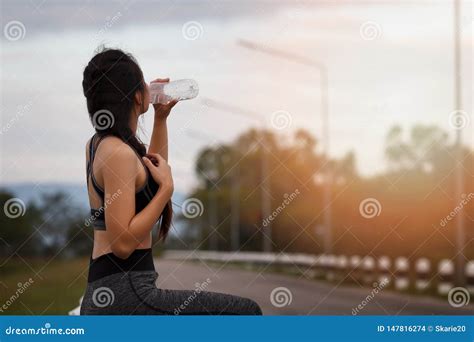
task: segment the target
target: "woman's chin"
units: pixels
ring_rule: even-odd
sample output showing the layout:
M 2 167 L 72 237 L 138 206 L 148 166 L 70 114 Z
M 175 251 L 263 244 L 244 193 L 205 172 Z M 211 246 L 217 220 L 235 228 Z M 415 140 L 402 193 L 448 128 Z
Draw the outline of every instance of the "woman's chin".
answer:
M 150 106 L 148 103 L 147 105 L 145 105 L 143 109 L 141 110 L 143 110 L 141 114 L 139 115 L 143 115 L 144 114 L 149 110 Z

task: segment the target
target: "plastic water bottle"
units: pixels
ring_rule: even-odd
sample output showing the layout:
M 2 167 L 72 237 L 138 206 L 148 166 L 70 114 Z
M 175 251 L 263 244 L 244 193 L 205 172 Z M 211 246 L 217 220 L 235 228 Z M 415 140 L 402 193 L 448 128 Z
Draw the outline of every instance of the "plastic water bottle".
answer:
M 199 88 L 197 82 L 191 79 L 181 79 L 183 80 L 178 80 L 167 83 L 150 83 L 149 87 L 150 95 L 150 102 L 153 104 L 166 104 L 173 100 L 179 100 L 177 101 L 192 99 L 197 96 L 199 92 Z

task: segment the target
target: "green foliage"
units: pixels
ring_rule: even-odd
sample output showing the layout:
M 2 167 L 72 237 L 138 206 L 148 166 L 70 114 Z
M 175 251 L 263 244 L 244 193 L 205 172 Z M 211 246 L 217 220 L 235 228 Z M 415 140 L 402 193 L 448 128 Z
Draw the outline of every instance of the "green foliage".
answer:
M 370 177 L 362 177 L 357 173 L 355 156 L 352 151 L 339 159 L 329 159 L 319 152 L 318 141 L 306 131 L 301 130 L 289 137 L 266 131 L 252 129 L 238 137 L 233 143 L 204 149 L 198 157 L 195 170 L 200 182 L 198 186 L 189 196 L 199 199 L 204 205 L 204 215 L 198 218 L 188 219 L 190 231 L 197 232 L 195 246 L 208 249 L 211 233 L 209 211 L 212 190 L 217 198 L 218 250 L 230 250 L 232 234 L 232 205 L 238 206 L 239 245 L 242 250 L 262 250 L 262 235 L 267 229 L 263 215 L 262 197 L 265 192 L 269 194 L 271 212 L 276 213 L 271 221 L 273 246 L 273 251 L 322 253 L 324 214 L 328 207 L 322 194 L 330 172 L 332 181 L 330 188 L 333 252 L 341 254 L 408 256 L 424 256 L 436 258 L 453 257 L 457 252 L 455 240 L 455 227 L 452 221 L 443 228 L 439 222 L 459 204 L 462 198 L 454 198 L 455 166 L 456 146 L 450 141 L 447 133 L 437 127 L 419 125 L 412 128 L 406 137 L 401 127 L 395 126 L 388 132 L 385 145 L 385 152 L 388 167 L 386 171 Z M 466 147 L 462 147 L 465 194 L 473 193 L 474 153 Z M 474 257 L 473 235 L 474 200 L 466 204 L 463 215 L 468 233 L 467 244 L 462 251 L 469 258 Z M 380 204 L 380 214 L 370 219 L 362 216 L 359 207 L 362 201 L 368 198 L 375 198 Z M 284 201 L 297 190 L 298 194 L 287 206 Z M 262 172 L 263 159 L 266 155 L 268 172 Z M 238 197 L 232 195 L 237 183 Z
M 468 258 L 474 258 L 474 200 L 467 201 L 462 214 L 468 234 L 466 246 L 460 251 L 456 248 L 454 219 L 442 225 L 442 221 L 463 199 L 454 196 L 457 150 L 446 132 L 436 126 L 414 126 L 407 135 L 400 126 L 393 127 L 388 133 L 385 144 L 385 154 L 388 162 L 386 171 L 370 177 L 362 177 L 357 173 L 355 156 L 353 151 L 338 159 L 330 159 L 321 152 L 317 140 L 305 130 L 296 131 L 291 137 L 264 130 L 250 129 L 231 143 L 208 147 L 202 150 L 197 159 L 195 170 L 199 183 L 189 196 L 200 200 L 204 206 L 203 214 L 192 219 L 178 217 L 188 222 L 188 231 L 181 239 L 190 240 L 191 246 L 205 249 L 210 247 L 211 234 L 217 234 L 219 251 L 232 249 L 233 227 L 238 226 L 239 236 L 238 244 L 241 250 L 261 250 L 263 233 L 267 233 L 271 224 L 274 251 L 322 253 L 325 212 L 328 206 L 323 195 L 328 179 L 332 179 L 330 186 L 333 252 L 341 254 L 449 257 L 461 252 Z M 1 214 L 0 257 L 21 256 L 72 256 L 89 254 L 92 246 L 92 229 L 84 226 L 86 214 L 72 204 L 64 193 L 45 195 L 40 204 L 26 203 L 24 213 L 14 219 Z M 466 147 L 461 148 L 465 196 L 474 193 L 474 152 Z M 362 201 L 374 197 L 380 204 L 380 214 L 370 219 L 362 216 L 359 207 Z M 211 228 L 212 203 L 216 203 L 217 233 Z M 2 207 L 15 195 L 0 190 L 0 203 Z M 270 217 L 264 217 L 263 196 L 269 197 Z
M 3 211 L 0 217 L 0 225 L 1 229 L 0 242 L 0 256 L 8 256 L 16 252 L 24 254 L 35 254 L 39 253 L 39 237 L 37 233 L 35 233 L 35 227 L 40 226 L 42 217 L 40 209 L 33 203 L 24 204 L 26 209 L 22 210 L 23 215 L 19 214 L 18 217 L 12 217 L 5 214 L 5 209 L 7 201 L 14 198 L 13 194 L 5 191 L 0 191 L 0 204 Z
M 67 194 L 57 193 L 44 195 L 39 205 L 32 201 L 24 205 L 24 209 L 19 217 L 10 217 L 4 213 L 0 217 L 1 234 L 0 239 L 0 257 L 20 256 L 55 255 L 64 251 L 63 255 L 84 255 L 88 248 L 90 253 L 92 235 L 84 225 L 85 217 L 84 212 L 71 203 Z M 15 198 L 13 194 L 5 191 L 0 191 L 0 205 L 4 208 L 7 201 Z

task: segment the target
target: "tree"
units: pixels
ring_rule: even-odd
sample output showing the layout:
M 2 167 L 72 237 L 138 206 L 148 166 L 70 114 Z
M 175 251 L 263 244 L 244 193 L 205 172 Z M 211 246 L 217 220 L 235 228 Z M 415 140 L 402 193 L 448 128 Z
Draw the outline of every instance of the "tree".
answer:
M 31 255 L 39 252 L 39 234 L 32 228 L 40 225 L 41 221 L 41 210 L 32 202 L 26 204 L 20 199 L 15 197 L 12 193 L 5 191 L 0 191 L 0 204 L 3 210 L 0 220 L 1 233 L 0 238 L 0 256 L 7 257 L 15 253 L 21 253 L 25 255 Z

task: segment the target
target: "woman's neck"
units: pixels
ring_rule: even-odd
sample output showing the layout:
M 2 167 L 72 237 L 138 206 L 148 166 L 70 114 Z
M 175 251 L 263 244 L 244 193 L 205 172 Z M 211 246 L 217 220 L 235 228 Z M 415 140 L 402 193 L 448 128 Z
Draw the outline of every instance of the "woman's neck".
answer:
M 139 114 L 138 116 L 137 111 L 134 111 L 131 116 L 129 124 L 131 129 L 134 134 L 136 134 L 138 125 L 138 120 Z

